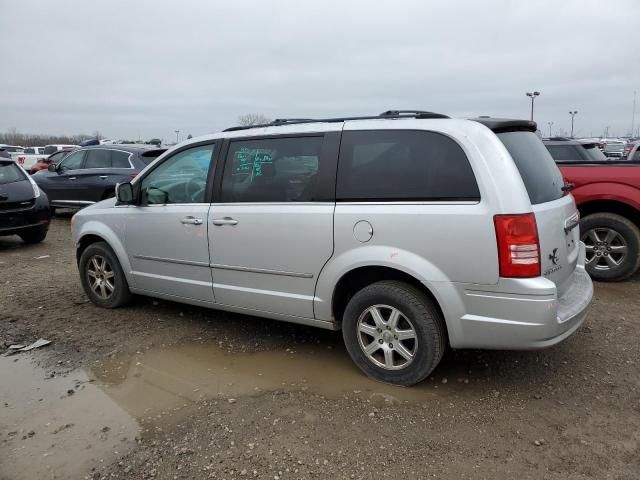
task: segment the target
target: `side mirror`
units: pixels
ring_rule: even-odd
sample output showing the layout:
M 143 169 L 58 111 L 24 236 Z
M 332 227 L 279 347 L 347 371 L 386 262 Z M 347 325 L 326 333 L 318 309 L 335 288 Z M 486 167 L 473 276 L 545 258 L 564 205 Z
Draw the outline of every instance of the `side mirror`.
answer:
M 129 181 L 124 183 L 118 183 L 115 189 L 115 193 L 118 204 L 132 204 L 134 200 L 134 192 L 132 184 Z
M 50 163 L 48 166 L 48 171 L 52 172 L 56 172 L 57 169 L 57 165 L 53 163 Z

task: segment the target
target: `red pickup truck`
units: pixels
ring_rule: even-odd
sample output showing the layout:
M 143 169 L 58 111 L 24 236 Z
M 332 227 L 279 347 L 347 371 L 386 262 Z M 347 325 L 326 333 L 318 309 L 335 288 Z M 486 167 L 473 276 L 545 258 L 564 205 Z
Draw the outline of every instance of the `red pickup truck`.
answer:
M 557 163 L 567 183 L 575 185 L 571 190 L 581 214 L 581 238 L 586 246 L 586 267 L 591 276 L 596 280 L 609 281 L 617 281 L 626 279 L 634 274 L 640 266 L 640 162 L 635 161 L 635 156 L 628 160 L 606 158 L 592 141 L 561 139 L 552 139 L 543 141 Z

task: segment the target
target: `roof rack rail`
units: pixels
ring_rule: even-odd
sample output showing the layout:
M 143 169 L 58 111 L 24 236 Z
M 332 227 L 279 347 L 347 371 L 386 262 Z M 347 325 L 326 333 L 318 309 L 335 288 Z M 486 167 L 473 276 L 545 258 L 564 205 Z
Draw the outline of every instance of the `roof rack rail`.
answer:
M 413 114 L 409 115 L 419 119 L 424 118 L 449 118 L 448 116 L 441 114 L 427 111 L 417 110 L 389 110 L 381 113 L 379 116 L 382 117 L 398 117 L 407 114 Z
M 277 119 L 269 123 L 265 124 L 246 126 L 237 126 L 228 128 L 222 131 L 226 132 L 243 130 L 255 128 L 260 128 L 295 124 L 316 123 L 334 123 L 355 120 L 379 119 L 383 118 L 388 119 L 411 118 L 420 119 L 446 119 L 451 118 L 446 115 L 432 112 L 416 110 L 388 110 L 378 115 L 329 118 L 316 119 L 302 118 L 283 118 Z

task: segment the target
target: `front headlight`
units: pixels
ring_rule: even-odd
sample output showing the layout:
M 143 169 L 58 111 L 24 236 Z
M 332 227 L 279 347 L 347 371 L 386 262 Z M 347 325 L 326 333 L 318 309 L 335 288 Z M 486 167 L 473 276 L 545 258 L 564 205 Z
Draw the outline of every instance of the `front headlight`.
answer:
M 36 182 L 29 176 L 28 179 L 32 185 L 35 199 L 36 198 L 40 197 L 41 192 Z

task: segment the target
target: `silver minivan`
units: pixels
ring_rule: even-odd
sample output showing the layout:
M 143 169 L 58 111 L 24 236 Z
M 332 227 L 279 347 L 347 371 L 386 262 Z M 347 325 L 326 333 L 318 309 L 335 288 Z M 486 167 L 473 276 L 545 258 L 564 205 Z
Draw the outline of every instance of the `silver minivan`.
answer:
M 156 159 L 130 183 L 120 184 L 114 197 L 77 212 L 71 222 L 82 286 L 93 303 L 106 308 L 120 307 L 137 294 L 342 331 L 347 350 L 361 371 L 378 380 L 410 386 L 424 379 L 437 366 L 447 348 L 534 349 L 554 345 L 570 336 L 583 322 L 594 291 L 584 267 L 585 247 L 579 240 L 578 211 L 556 165 L 537 135 L 534 122 L 487 118 L 464 120 L 421 111 L 389 111 L 379 116 L 312 120 L 281 120 L 259 127 L 237 127 L 179 144 Z

